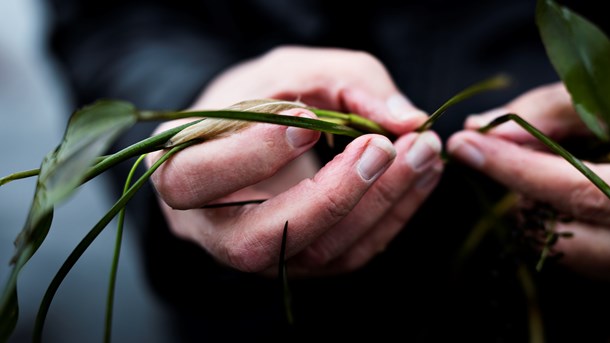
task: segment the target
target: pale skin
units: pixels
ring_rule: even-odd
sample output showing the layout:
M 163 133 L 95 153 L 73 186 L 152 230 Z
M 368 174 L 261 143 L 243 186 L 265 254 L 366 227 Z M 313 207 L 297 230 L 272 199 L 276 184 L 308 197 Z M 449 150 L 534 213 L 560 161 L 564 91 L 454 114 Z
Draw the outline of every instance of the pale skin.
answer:
M 192 109 L 219 109 L 247 99 L 273 98 L 302 101 L 311 106 L 359 114 L 378 122 L 399 137 L 394 143 L 379 135 L 368 134 L 355 139 L 334 160 L 321 167 L 310 150 L 320 137 L 319 132 L 260 123 L 231 136 L 194 146 L 180 153 L 153 174 L 152 180 L 171 230 L 179 236 L 196 242 L 222 264 L 242 271 L 272 274 L 276 271 L 284 222 L 289 221 L 287 255 L 291 276 L 311 276 L 348 272 L 359 268 L 384 249 L 407 223 L 437 184 L 444 167 L 440 157 L 441 143 L 432 130 L 421 134 L 413 132 L 428 117 L 401 94 L 381 63 L 366 53 L 336 49 L 282 47 L 221 73 L 202 93 Z M 514 123 L 506 123 L 484 135 L 473 131 L 502 113 L 516 113 L 557 141 L 569 136 L 589 134 L 573 108 L 568 94 L 561 84 L 552 84 L 529 91 L 501 108 L 467 118 L 464 131 L 457 132 L 446 143 L 451 156 L 490 176 L 526 198 L 547 202 L 559 211 L 575 218 L 571 223 L 559 223 L 557 230 L 574 232 L 572 239 L 560 239 L 554 250 L 566 253 L 560 261 L 568 267 L 595 278 L 610 279 L 610 201 L 581 174 L 563 159 L 543 150 L 537 140 Z M 263 204 L 215 209 L 200 209 L 205 204 L 267 198 Z M 610 171 L 606 165 L 588 165 L 603 178 L 610 179 Z M 309 110 L 293 109 L 281 114 L 315 117 Z M 183 122 L 174 121 L 160 125 L 158 132 Z M 146 158 L 149 166 L 161 153 L 153 153 Z
M 293 47 L 282 47 L 230 69 L 220 75 L 202 92 L 192 109 L 220 109 L 246 99 L 272 98 L 299 101 L 321 108 L 357 113 L 378 122 L 399 137 L 393 142 L 381 135 L 369 134 L 356 138 L 328 164 L 320 166 L 311 149 L 321 136 L 319 132 L 270 124 L 257 124 L 228 137 L 210 141 L 188 148 L 174 157 L 153 174 L 152 181 L 158 193 L 161 207 L 172 231 L 179 236 L 196 242 L 220 263 L 242 271 L 270 274 L 276 272 L 284 223 L 288 221 L 287 257 L 291 276 L 311 276 L 347 272 L 359 268 L 384 249 L 405 225 L 438 183 L 443 167 L 440 156 L 441 142 L 434 132 L 418 133 L 413 132 L 428 116 L 413 105 L 402 95 L 381 63 L 366 53 L 346 50 Z M 261 204 L 215 209 L 200 209 L 205 204 L 261 198 L 268 200 Z M 315 118 L 314 113 L 303 109 L 291 109 L 281 114 Z M 179 125 L 181 120 L 161 124 L 157 132 Z M 148 154 L 148 166 L 160 156 L 160 152 Z
M 565 137 L 591 135 L 573 108 L 569 93 L 561 83 L 556 83 L 539 87 L 524 94 L 502 107 L 483 114 L 470 116 L 465 123 L 466 130 L 454 134 L 447 142 L 447 151 L 455 158 L 485 173 L 520 194 L 525 198 L 547 203 L 562 213 L 575 219 L 569 223 L 557 223 L 556 230 L 572 232 L 574 236 L 568 239 L 560 239 L 554 247 L 555 251 L 565 254 L 558 262 L 576 271 L 597 279 L 610 280 L 610 200 L 577 170 L 562 158 L 543 149 L 536 139 L 516 124 L 512 122 L 501 125 L 484 135 L 472 130 L 483 126 L 497 116 L 508 113 L 516 113 L 553 139 L 559 142 Z M 610 165 L 587 163 L 590 168 L 604 180 L 610 180 Z

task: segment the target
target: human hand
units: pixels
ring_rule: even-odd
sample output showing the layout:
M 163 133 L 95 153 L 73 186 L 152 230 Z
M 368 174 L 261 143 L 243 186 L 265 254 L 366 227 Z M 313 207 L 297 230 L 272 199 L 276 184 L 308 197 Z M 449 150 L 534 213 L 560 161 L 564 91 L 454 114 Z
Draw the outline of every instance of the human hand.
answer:
M 379 123 L 398 137 L 395 143 L 380 135 L 370 134 L 356 138 L 338 155 L 321 169 L 310 150 L 320 136 L 319 132 L 298 128 L 259 123 L 230 136 L 192 146 L 176 155 L 153 174 L 152 181 L 159 195 L 161 206 L 171 229 L 178 236 L 195 241 L 221 263 L 243 271 L 272 273 L 276 271 L 284 222 L 289 221 L 286 255 L 292 276 L 306 276 L 345 272 L 360 267 L 385 248 L 426 198 L 439 180 L 443 165 L 439 155 L 441 142 L 434 132 L 413 133 L 428 117 L 402 96 L 381 63 L 366 53 L 345 50 L 286 47 L 276 49 L 258 58 L 233 67 L 214 80 L 192 108 L 223 108 L 242 100 L 264 98 L 299 100 L 311 106 L 360 114 Z M 269 199 L 260 205 L 202 209 L 202 205 L 261 198 Z M 306 109 L 291 109 L 282 114 L 309 117 L 316 116 Z M 182 120 L 161 124 L 157 132 L 181 124 Z M 161 155 L 152 152 L 147 159 L 149 165 Z
M 559 239 L 553 247 L 554 251 L 564 254 L 559 261 L 568 267 L 592 277 L 610 280 L 610 200 L 595 186 L 563 158 L 545 151 L 535 138 L 514 122 L 505 123 L 484 134 L 472 131 L 485 125 L 498 116 L 509 113 L 517 114 L 554 140 L 559 141 L 568 137 L 592 135 L 574 110 L 569 94 L 561 82 L 532 89 L 501 108 L 479 115 L 470 116 L 465 123 L 466 130 L 454 134 L 447 142 L 447 149 L 451 156 L 468 165 L 483 172 L 521 195 L 525 199 L 549 205 L 560 213 L 574 219 L 569 222 L 556 222 L 555 231 L 573 233 L 573 237 Z M 603 179 L 610 179 L 610 165 L 587 163 L 590 168 Z

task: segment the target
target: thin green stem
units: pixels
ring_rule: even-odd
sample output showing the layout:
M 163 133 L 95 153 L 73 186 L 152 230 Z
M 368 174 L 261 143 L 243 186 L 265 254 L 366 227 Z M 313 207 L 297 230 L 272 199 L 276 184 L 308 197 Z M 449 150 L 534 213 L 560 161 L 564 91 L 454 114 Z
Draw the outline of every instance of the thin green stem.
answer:
M 343 124 L 357 129 L 365 132 L 376 133 L 386 136 L 391 137 L 394 135 L 382 127 L 382 126 L 375 122 L 359 115 L 350 113 L 344 113 L 333 111 L 321 109 L 311 108 L 310 110 L 318 116 L 318 117 L 323 118 L 336 119 L 341 120 Z
M 114 298 L 118 268 L 118 264 L 120 256 L 120 252 L 122 243 L 123 231 L 125 215 L 125 206 L 119 212 L 114 254 L 111 268 L 107 298 L 105 327 L 104 338 L 104 342 L 108 343 L 111 341 L 112 321 Z M 127 177 L 123 191 L 123 195 L 127 193 L 129 186 L 137 168 L 147 155 L 143 153 L 136 161 L 133 165 Z
M 1 186 L 15 180 L 36 176 L 40 173 L 40 169 L 30 169 L 32 170 L 28 170 L 14 173 L 1 178 L 0 179 L 0 186 Z
M 41 302 L 34 326 L 33 342 L 40 342 L 41 340 L 44 323 L 53 298 L 63 280 L 84 252 L 101 232 L 116 215 L 131 199 L 135 194 L 147 181 L 152 173 L 162 164 L 168 159 L 176 153 L 194 144 L 198 143 L 198 141 L 189 141 L 174 147 L 167 152 L 146 171 L 112 207 L 106 214 L 89 232 L 77 246 L 68 257 L 51 282 Z
M 479 129 L 480 132 L 484 133 L 497 126 L 510 120 L 512 120 L 517 123 L 550 149 L 554 152 L 562 157 L 571 164 L 587 178 L 601 191 L 610 199 L 610 186 L 586 165 L 558 144 L 549 138 L 525 120 L 516 114 L 510 113 L 497 118 L 484 127 Z
M 517 276 L 522 288 L 526 299 L 528 316 L 529 336 L 529 343 L 544 343 L 545 339 L 544 328 L 541 311 L 538 300 L 536 285 L 531 274 L 525 265 L 520 264 L 517 270 Z
M 455 271 L 459 270 L 473 253 L 483 239 L 498 222 L 518 201 L 518 197 L 516 193 L 512 192 L 508 192 L 505 196 L 500 199 L 476 224 L 470 232 L 464 242 L 461 246 L 455 259 Z
M 252 199 L 254 200 L 250 200 L 231 202 L 222 203 L 208 204 L 200 207 L 204 209 L 217 208 L 235 206 L 240 206 L 250 204 L 259 204 L 267 200 L 268 199 Z
M 475 84 L 458 93 L 443 104 L 435 111 L 431 114 L 424 124 L 423 124 L 415 131 L 422 132 L 429 129 L 441 116 L 448 108 L 481 92 L 491 90 L 503 88 L 509 85 L 510 79 L 505 75 L 501 74 L 484 81 Z
M 164 144 L 177 133 L 186 128 L 197 123 L 202 120 L 196 120 L 165 131 L 143 140 L 136 143 L 115 153 L 105 157 L 97 162 L 86 175 L 85 182 L 92 179 L 108 169 L 122 162 L 139 155 L 162 149 Z
M 348 126 L 322 120 L 309 118 L 279 115 L 274 113 L 268 113 L 228 110 L 212 110 L 210 111 L 152 112 L 149 112 L 146 116 L 145 120 L 172 120 L 184 118 L 200 117 L 241 120 L 291 126 L 352 137 L 357 137 L 362 136 L 363 132 Z

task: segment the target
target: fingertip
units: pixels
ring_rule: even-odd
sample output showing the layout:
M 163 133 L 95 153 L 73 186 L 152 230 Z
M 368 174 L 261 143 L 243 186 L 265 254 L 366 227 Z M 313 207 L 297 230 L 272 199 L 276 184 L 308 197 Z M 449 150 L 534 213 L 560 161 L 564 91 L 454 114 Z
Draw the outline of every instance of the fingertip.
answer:
M 396 151 L 393 145 L 386 137 L 375 135 L 375 137 L 371 138 L 361 154 L 357 164 L 357 171 L 361 178 L 367 182 L 371 182 L 377 179 L 389 166 L 396 156 Z
M 294 148 L 301 148 L 312 144 L 316 142 L 319 138 L 321 134 L 318 130 L 307 129 L 293 126 L 288 126 L 286 129 L 286 138 L 288 143 Z M 306 109 L 302 108 L 294 108 L 280 112 L 281 115 L 293 116 L 297 117 L 313 119 L 317 119 L 317 116 L 312 112 Z
M 406 154 L 404 160 L 409 167 L 415 172 L 420 172 L 428 169 L 433 162 L 439 155 L 442 149 L 442 143 L 438 135 L 434 132 L 428 130 L 418 135 Z
M 400 93 L 394 93 L 387 98 L 386 105 L 391 118 L 396 124 L 413 123 L 414 125 L 423 124 L 428 117 L 426 113 L 413 105 L 407 97 Z
M 447 152 L 452 156 L 473 167 L 478 168 L 482 167 L 485 163 L 485 156 L 479 147 L 476 143 L 474 138 L 475 132 L 462 131 L 451 136 L 447 142 Z

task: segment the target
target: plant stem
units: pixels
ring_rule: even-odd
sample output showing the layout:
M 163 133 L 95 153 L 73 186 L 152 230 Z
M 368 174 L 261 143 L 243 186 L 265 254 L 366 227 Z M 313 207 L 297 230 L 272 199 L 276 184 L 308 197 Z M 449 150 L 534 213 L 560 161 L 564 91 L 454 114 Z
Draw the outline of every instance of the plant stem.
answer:
M 522 288 L 526 299 L 528 316 L 529 332 L 529 343 L 545 343 L 544 327 L 536 289 L 536 286 L 531 274 L 525 265 L 519 264 L 517 271 L 517 276 Z
M 40 171 L 40 169 L 30 169 L 32 170 L 28 170 L 14 173 L 1 178 L 0 179 L 0 186 L 1 186 L 15 180 L 26 178 L 38 175 Z
M 259 204 L 269 199 L 253 199 L 251 200 L 240 201 L 232 202 L 220 203 L 208 204 L 201 207 L 202 208 L 206 209 L 215 208 L 227 207 L 232 206 L 240 206 L 250 204 Z
M 310 108 L 311 111 L 315 113 L 318 117 L 323 118 L 336 119 L 340 120 L 343 124 L 360 130 L 365 132 L 376 133 L 389 137 L 394 135 L 382 127 L 382 126 L 375 122 L 359 115 L 350 113 L 344 113 L 322 109 Z
M 84 182 L 92 179 L 106 170 L 122 162 L 139 155 L 162 149 L 163 148 L 163 144 L 180 131 L 199 122 L 200 120 L 187 123 L 168 130 L 138 142 L 120 151 L 105 157 L 93 166 L 86 176 Z
M 280 115 L 273 113 L 269 113 L 227 110 L 212 110 L 210 111 L 154 112 L 148 112 L 142 120 L 170 120 L 197 117 L 217 118 L 224 119 L 241 120 L 267 123 L 297 127 L 353 137 L 359 137 L 364 133 L 345 125 L 335 123 L 317 119 Z
M 120 255 L 120 251 L 122 243 L 123 231 L 125 215 L 125 206 L 119 212 L 115 245 L 114 253 L 109 280 L 109 285 L 107 298 L 105 327 L 104 338 L 104 342 L 111 342 L 112 323 L 113 307 L 116 284 L 116 280 Z M 129 190 L 129 186 L 137 168 L 146 156 L 146 154 L 143 154 L 136 160 L 129 173 L 126 180 L 123 191 L 123 196 Z
M 424 124 L 423 124 L 415 131 L 422 132 L 430 128 L 447 109 L 457 103 L 467 99 L 474 95 L 484 91 L 503 88 L 509 85 L 510 79 L 505 75 L 501 74 L 484 81 L 475 84 L 465 89 L 452 97 L 431 114 Z
M 593 183 L 601 191 L 610 199 L 610 186 L 587 166 L 580 160 L 575 157 L 557 143 L 549 138 L 525 120 L 518 116 L 517 114 L 510 113 L 497 118 L 484 127 L 480 128 L 478 131 L 484 133 L 497 126 L 510 120 L 514 121 L 526 130 L 541 142 L 554 152 L 562 157 L 571 164 Z
M 33 342 L 40 342 L 45 319 L 53 298 L 61 283 L 71 269 L 89 246 L 121 209 L 124 208 L 129 201 L 144 184 L 150 176 L 159 166 L 176 153 L 191 145 L 198 143 L 198 141 L 190 141 L 174 147 L 167 152 L 145 172 L 113 206 L 106 214 L 89 232 L 77 246 L 68 257 L 51 282 L 41 302 L 34 326 Z

